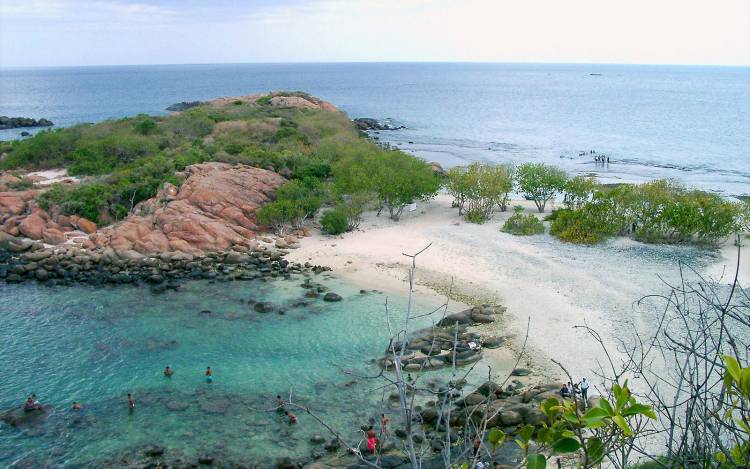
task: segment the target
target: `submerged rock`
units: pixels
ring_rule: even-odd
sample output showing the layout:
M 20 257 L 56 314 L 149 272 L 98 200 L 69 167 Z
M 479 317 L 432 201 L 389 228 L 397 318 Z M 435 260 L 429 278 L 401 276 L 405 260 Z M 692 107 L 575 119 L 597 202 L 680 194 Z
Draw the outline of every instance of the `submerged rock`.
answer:
M 337 302 L 342 300 L 341 296 L 337 294 L 332 292 L 327 292 L 329 293 L 326 293 L 323 299 L 328 302 Z

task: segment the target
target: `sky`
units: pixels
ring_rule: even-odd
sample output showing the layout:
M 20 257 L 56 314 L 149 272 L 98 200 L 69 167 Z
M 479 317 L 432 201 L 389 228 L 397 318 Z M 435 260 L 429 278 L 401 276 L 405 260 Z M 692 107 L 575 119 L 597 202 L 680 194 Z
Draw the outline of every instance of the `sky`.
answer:
M 211 0 L 0 0 L 0 67 L 198 63 L 404 61 L 547 62 L 750 65 L 750 0 Z

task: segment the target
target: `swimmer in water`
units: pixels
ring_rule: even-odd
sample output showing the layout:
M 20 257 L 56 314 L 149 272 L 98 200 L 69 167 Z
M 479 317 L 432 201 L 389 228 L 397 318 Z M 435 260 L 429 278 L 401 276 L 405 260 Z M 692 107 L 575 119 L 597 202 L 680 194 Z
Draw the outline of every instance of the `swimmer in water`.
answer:
M 76 411 L 77 410 L 81 410 L 82 408 L 81 404 L 78 404 L 80 403 L 74 401 L 72 404 L 72 410 Z
M 163 373 L 165 377 L 170 377 L 173 375 L 173 371 L 170 366 L 166 366 Z
M 135 403 L 133 398 L 132 397 L 131 393 L 128 393 L 127 395 L 128 407 L 130 412 L 133 412 L 135 408 Z
M 206 382 L 211 383 L 213 380 L 211 367 L 209 366 L 208 365 L 206 372 L 205 371 Z

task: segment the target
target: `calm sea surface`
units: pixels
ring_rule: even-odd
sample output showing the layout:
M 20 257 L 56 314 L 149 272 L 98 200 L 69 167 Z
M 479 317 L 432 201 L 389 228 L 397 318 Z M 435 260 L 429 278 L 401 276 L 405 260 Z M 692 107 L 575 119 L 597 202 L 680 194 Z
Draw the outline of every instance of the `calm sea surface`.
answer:
M 160 114 L 174 102 L 283 89 L 304 90 L 328 100 L 355 117 L 391 118 L 408 126 L 404 131 L 381 133 L 380 138 L 420 156 L 450 166 L 476 160 L 504 162 L 543 161 L 558 164 L 573 173 L 595 172 L 608 181 L 638 181 L 655 177 L 676 177 L 691 185 L 732 194 L 750 194 L 750 68 L 648 66 L 511 64 L 260 64 L 140 66 L 0 70 L 0 115 L 47 117 L 61 126 L 145 113 Z M 590 155 L 578 156 L 593 149 L 610 157 L 610 165 L 596 165 Z M 0 139 L 14 138 L 20 131 L 0 131 Z

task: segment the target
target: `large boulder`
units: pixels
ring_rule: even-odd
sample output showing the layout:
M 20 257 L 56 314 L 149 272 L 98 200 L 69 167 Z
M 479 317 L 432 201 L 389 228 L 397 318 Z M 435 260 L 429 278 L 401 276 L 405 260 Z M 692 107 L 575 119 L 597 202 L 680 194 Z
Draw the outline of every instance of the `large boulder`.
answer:
M 258 226 L 256 210 L 273 199 L 276 189 L 286 181 L 283 177 L 271 171 L 243 165 L 232 166 L 224 163 L 211 162 L 186 167 L 187 178 L 180 188 L 166 184 L 155 197 L 139 204 L 132 215 L 113 229 L 110 244 L 116 250 L 134 250 L 143 254 L 155 254 L 170 250 L 192 253 L 203 251 L 220 251 L 229 249 L 233 246 L 252 245 Z

